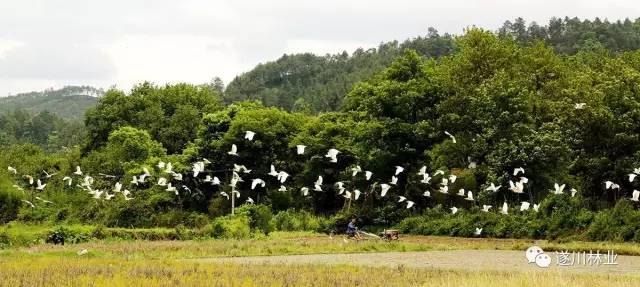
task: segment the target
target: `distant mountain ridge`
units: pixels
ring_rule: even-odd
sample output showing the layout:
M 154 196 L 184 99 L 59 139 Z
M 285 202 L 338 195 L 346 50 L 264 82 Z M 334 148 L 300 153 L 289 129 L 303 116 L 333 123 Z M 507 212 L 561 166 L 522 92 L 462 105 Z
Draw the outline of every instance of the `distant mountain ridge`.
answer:
M 8 113 L 18 109 L 22 109 L 32 114 L 37 114 L 46 110 L 60 117 L 68 119 L 82 119 L 86 110 L 96 105 L 99 97 L 105 94 L 103 90 L 88 86 L 67 86 L 60 89 L 49 89 L 44 91 L 23 93 L 7 97 L 0 98 L 0 114 Z

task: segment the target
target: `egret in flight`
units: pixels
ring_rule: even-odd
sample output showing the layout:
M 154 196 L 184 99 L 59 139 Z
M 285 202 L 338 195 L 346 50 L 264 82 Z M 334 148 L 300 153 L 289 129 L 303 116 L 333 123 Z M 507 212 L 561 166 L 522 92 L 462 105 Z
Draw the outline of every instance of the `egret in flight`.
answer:
M 234 156 L 238 156 L 237 150 L 237 146 L 234 144 L 232 144 L 231 150 L 227 153 L 230 155 Z
M 255 135 L 255 132 L 251 131 L 247 131 L 245 133 L 245 137 L 243 137 L 249 141 L 252 141 Z
M 337 155 L 341 152 L 333 148 L 329 150 L 325 156 L 326 157 L 331 159 L 330 162 L 335 163 L 337 163 Z

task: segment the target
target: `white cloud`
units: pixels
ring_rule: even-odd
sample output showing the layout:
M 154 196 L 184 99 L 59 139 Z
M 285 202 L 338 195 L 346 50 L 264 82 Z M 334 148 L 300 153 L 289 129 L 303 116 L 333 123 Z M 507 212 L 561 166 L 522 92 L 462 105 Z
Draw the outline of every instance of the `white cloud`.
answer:
M 220 76 L 227 82 L 243 71 L 247 71 L 260 62 L 274 60 L 282 54 L 307 51 L 320 54 L 351 51 L 360 46 L 371 47 L 383 41 L 400 40 L 425 34 L 428 27 L 434 27 L 441 32 L 460 33 L 465 28 L 473 25 L 495 30 L 506 20 L 522 17 L 526 20 L 546 23 L 550 17 L 555 17 L 607 18 L 614 20 L 640 15 L 640 5 L 631 0 L 586 1 L 578 0 L 555 1 L 549 0 L 459 0 L 437 1 L 401 0 L 302 1 L 286 0 L 263 1 L 235 0 L 203 1 L 199 0 L 172 1 L 168 0 L 145 1 L 135 0 L 92 1 L 70 0 L 24 0 L 20 1 L 0 1 L 0 95 L 69 84 L 89 84 L 108 87 L 114 84 L 127 90 L 133 83 L 146 80 L 158 83 L 184 81 L 195 83 L 205 82 L 215 76 Z

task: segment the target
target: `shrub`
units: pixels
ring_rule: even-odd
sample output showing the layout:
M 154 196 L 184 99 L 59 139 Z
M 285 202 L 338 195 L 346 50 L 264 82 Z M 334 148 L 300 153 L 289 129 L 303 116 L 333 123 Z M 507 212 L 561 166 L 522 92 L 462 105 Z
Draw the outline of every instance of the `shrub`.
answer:
M 248 238 L 251 236 L 250 219 L 247 215 L 229 215 L 227 216 L 219 217 L 213 220 L 211 227 L 211 236 L 215 238 L 223 238 L 227 239 L 231 238 L 238 239 Z
M 62 226 L 58 226 L 49 232 L 47 238 L 51 237 L 56 236 L 64 238 L 64 242 L 73 244 L 85 242 L 89 241 L 91 237 L 90 233 L 85 230 L 76 229 L 72 229 L 67 227 Z
M 321 218 L 317 217 L 306 211 L 285 210 L 287 211 L 282 211 L 275 215 L 272 220 L 272 223 L 276 230 L 283 231 L 320 231 L 321 223 Z
M 245 204 L 236 209 L 236 214 L 243 216 L 249 217 L 249 225 L 251 230 L 256 232 L 260 232 L 268 235 L 274 228 L 272 222 L 271 222 L 273 215 L 269 206 L 263 205 Z

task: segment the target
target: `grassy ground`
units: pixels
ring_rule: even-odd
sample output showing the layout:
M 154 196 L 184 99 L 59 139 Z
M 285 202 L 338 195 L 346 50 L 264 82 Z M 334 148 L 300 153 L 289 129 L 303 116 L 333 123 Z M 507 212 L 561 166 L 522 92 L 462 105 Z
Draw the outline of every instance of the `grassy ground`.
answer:
M 404 236 L 398 242 L 384 242 L 377 240 L 345 243 L 340 235 L 332 238 L 327 235 L 301 232 L 276 232 L 265 238 L 241 240 L 201 240 L 179 241 L 106 240 L 60 246 L 38 244 L 28 247 L 17 247 L 0 250 L 0 286 L 173 286 L 177 285 L 200 286 L 381 286 L 391 282 L 390 286 L 534 286 L 538 287 L 555 286 L 638 286 L 639 277 L 586 274 L 563 274 L 552 272 L 534 272 L 454 271 L 427 269 L 413 269 L 402 266 L 395 268 L 382 268 L 359 266 L 309 266 L 249 265 L 222 263 L 206 263 L 180 260 L 176 259 L 236 256 L 335 253 L 485 249 L 506 250 L 524 250 L 532 244 L 537 244 L 547 251 L 558 250 L 615 250 L 616 254 L 640 255 L 640 246 L 628 243 L 580 242 L 566 243 L 526 240 L 416 236 Z M 87 255 L 80 257 L 75 253 L 84 247 L 90 251 Z
M 0 258 L 30 257 L 51 255 L 56 256 L 75 256 L 76 251 L 83 248 L 90 250 L 90 256 L 98 258 L 159 259 L 174 259 L 210 257 L 303 254 L 401 251 L 460 250 L 493 249 L 498 250 L 524 250 L 534 244 L 541 246 L 545 251 L 563 250 L 578 251 L 601 250 L 612 250 L 621 255 L 640 255 L 640 245 L 628 243 L 592 242 L 572 242 L 564 243 L 517 239 L 462 238 L 454 237 L 410 236 L 403 236 L 400 241 L 388 242 L 373 239 L 359 242 L 350 241 L 344 244 L 343 237 L 330 237 L 325 235 L 305 232 L 276 232 L 265 238 L 240 240 L 210 240 L 164 241 L 143 241 L 121 240 L 93 241 L 85 243 L 60 246 L 41 244 L 28 247 L 6 249 L 0 251 Z
M 376 268 L 345 266 L 279 266 L 257 265 L 205 264 L 160 260 L 124 260 L 89 258 L 33 258 L 0 262 L 0 286 L 187 286 L 421 286 L 480 286 L 484 287 L 525 286 L 545 287 L 550 286 L 637 286 L 638 277 L 618 276 L 578 275 L 543 272 L 477 272 L 439 271 L 426 269 L 392 268 Z

